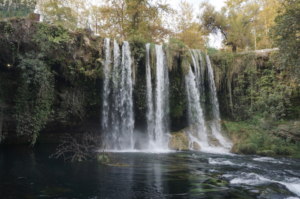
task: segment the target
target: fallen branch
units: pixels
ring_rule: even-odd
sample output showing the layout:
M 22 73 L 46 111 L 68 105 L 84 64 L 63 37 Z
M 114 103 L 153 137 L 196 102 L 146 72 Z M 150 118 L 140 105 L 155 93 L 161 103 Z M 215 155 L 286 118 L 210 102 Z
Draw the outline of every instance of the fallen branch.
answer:
M 60 137 L 61 141 L 61 144 L 56 148 L 56 152 L 49 157 L 52 158 L 58 158 L 63 155 L 64 161 L 76 162 L 74 161 L 85 161 L 94 159 L 98 159 L 99 154 L 95 152 L 101 147 L 102 141 L 102 137 L 99 135 L 94 134 L 90 132 L 86 132 L 81 136 L 73 136 L 70 134 L 64 134 Z

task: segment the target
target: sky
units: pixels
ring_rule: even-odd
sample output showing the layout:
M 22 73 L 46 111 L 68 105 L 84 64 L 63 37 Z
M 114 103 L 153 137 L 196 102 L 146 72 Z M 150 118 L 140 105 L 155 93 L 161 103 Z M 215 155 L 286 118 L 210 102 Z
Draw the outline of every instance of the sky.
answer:
M 210 35 L 209 38 L 209 44 L 210 46 L 218 49 L 221 48 L 222 42 L 220 33 L 217 35 Z M 205 0 L 185 0 L 189 3 L 193 4 L 194 9 L 195 13 L 199 13 L 199 5 L 203 2 L 207 1 Z M 210 2 L 218 11 L 222 9 L 220 8 L 224 6 L 224 0 L 209 0 L 209 4 Z M 168 3 L 171 4 L 172 7 L 175 7 L 179 5 L 179 2 L 182 0 L 169 0 Z

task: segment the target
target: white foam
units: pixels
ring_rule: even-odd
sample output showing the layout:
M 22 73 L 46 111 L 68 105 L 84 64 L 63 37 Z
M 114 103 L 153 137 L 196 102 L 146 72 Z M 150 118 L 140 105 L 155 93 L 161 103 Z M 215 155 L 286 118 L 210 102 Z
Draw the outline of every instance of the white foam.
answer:
M 232 179 L 230 182 L 232 184 L 239 184 L 256 185 L 264 184 L 271 181 L 263 177 L 253 173 L 242 173 L 240 177 Z
M 227 148 L 221 147 L 205 147 L 206 148 L 202 148 L 200 151 L 202 152 L 216 154 L 224 154 L 234 156 L 236 155 L 229 152 L 231 151 Z
M 235 165 L 235 164 L 228 160 L 221 158 L 217 158 L 215 159 L 209 158 L 209 164 L 220 165 Z
M 150 150 L 151 149 L 147 150 L 132 150 L 128 149 L 130 150 L 105 150 L 105 152 L 116 153 L 144 153 L 155 154 L 170 153 L 175 153 L 178 151 L 172 150 L 158 150 L 154 149 Z M 102 150 L 98 150 L 98 152 L 102 152 Z
M 285 181 L 277 181 L 269 179 L 254 173 L 241 173 L 241 175 L 239 177 L 235 178 L 230 181 L 231 184 L 239 184 L 254 185 L 258 185 L 268 183 L 278 183 L 283 185 L 286 186 L 287 189 L 297 195 L 300 196 L 300 179 L 298 178 L 286 178 Z M 222 175 L 225 177 L 230 178 L 231 176 Z

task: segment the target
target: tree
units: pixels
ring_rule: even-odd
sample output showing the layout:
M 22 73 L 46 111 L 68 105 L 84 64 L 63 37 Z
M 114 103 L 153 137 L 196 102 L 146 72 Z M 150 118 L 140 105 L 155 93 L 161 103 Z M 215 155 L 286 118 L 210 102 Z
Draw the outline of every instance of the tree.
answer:
M 251 23 L 252 23 L 259 10 L 259 6 L 255 3 L 251 2 L 247 0 L 227 0 L 224 7 L 220 11 L 216 11 L 214 7 L 210 3 L 205 2 L 199 7 L 205 9 L 199 17 L 201 27 L 203 32 L 216 34 L 220 31 L 223 37 L 224 44 L 232 47 L 232 51 L 236 53 L 237 47 L 242 49 L 248 46 L 252 45 Z
M 281 59 L 283 67 L 291 69 L 291 74 L 299 76 L 300 72 L 299 63 L 300 65 L 300 23 L 299 25 L 300 17 L 300 0 L 281 0 L 281 4 L 284 9 L 281 10 L 275 20 L 276 25 L 273 27 L 271 36 L 274 40 L 276 45 L 279 47 L 281 54 Z
M 35 0 L 22 0 L 24 1 L 18 0 L 14 0 L 10 1 L 6 0 L 0 0 L 0 18 L 11 17 L 15 16 L 22 17 L 30 15 L 28 14 L 35 10 L 36 2 Z
M 275 25 L 275 18 L 280 7 L 280 4 L 278 0 L 257 0 L 258 5 L 260 6 L 260 10 L 256 17 L 255 18 L 252 29 L 254 34 L 255 45 L 255 49 L 262 49 L 271 48 L 273 44 L 273 42 L 269 35 L 271 28 L 271 27 Z
M 62 25 L 64 27 L 68 29 L 75 29 L 76 27 L 76 18 L 74 10 L 70 7 L 70 3 L 69 0 L 46 0 L 42 6 L 44 17 L 44 21 L 47 21 L 58 25 Z
M 69 29 L 74 30 L 79 27 L 86 27 L 90 24 L 88 24 L 89 20 L 89 7 L 85 1 L 79 0 L 40 0 L 38 4 L 38 7 L 40 11 L 44 18 L 44 21 L 59 25 L 61 25 L 66 28 Z
M 192 4 L 190 4 L 185 1 L 181 1 L 179 4 L 179 11 L 176 15 L 175 20 L 176 21 L 175 28 L 175 33 L 174 37 L 190 47 L 196 49 L 203 48 L 204 44 L 204 40 L 202 35 L 203 35 L 201 31 L 198 23 L 196 23 L 194 16 L 194 10 Z
M 92 14 L 93 22 L 93 29 L 97 24 L 97 31 L 101 36 L 106 37 L 120 37 L 126 41 L 132 37 L 141 36 L 147 39 L 151 42 L 161 42 L 170 32 L 171 31 L 164 27 L 162 18 L 161 17 L 162 13 L 168 12 L 172 12 L 172 10 L 168 4 L 153 3 L 151 0 L 106 0 L 105 4 L 98 7 L 94 6 Z

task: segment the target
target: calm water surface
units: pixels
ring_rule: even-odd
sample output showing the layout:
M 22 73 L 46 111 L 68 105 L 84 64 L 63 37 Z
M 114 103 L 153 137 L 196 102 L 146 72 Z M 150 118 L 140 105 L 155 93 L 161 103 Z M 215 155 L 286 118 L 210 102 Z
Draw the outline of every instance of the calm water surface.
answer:
M 96 162 L 87 162 L 65 163 L 60 159 L 48 159 L 55 150 L 55 145 L 41 145 L 31 148 L 24 146 L 0 146 L 0 198 L 101 198 L 231 198 L 246 198 L 295 199 L 300 197 L 300 163 L 299 159 L 275 158 L 267 158 L 255 156 L 249 156 L 214 154 L 192 151 L 161 154 L 141 153 L 113 153 L 118 161 L 130 166 L 125 167 L 112 167 L 100 165 Z

